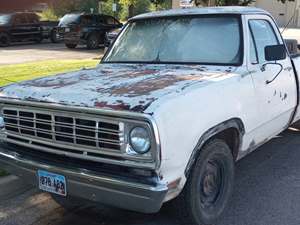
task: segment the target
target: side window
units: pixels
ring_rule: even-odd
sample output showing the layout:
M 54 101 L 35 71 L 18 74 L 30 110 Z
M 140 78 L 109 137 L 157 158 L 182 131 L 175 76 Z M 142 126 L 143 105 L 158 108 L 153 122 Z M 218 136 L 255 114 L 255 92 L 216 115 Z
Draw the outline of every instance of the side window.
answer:
M 16 25 L 28 24 L 27 23 L 27 18 L 25 14 L 18 14 L 15 16 L 14 23 Z
M 97 19 L 97 23 L 101 24 L 105 24 L 105 22 L 103 16 L 98 16 Z
M 108 25 L 115 25 L 116 23 L 115 19 L 112 17 L 107 17 L 106 20 Z
M 253 36 L 251 33 L 249 38 L 250 40 L 250 60 L 251 64 L 258 64 L 258 56 L 256 47 L 254 41 Z
M 250 20 L 249 22 L 250 30 L 252 33 L 254 40 L 254 44 L 256 47 L 259 63 L 263 63 L 267 60 L 265 60 L 265 55 L 264 51 L 266 46 L 275 45 L 279 44 L 278 40 L 273 29 L 273 28 L 270 23 L 266 20 Z
M 27 14 L 28 22 L 29 23 L 34 24 L 39 23 L 39 19 L 37 15 L 33 14 Z
M 81 19 L 81 24 L 85 26 L 88 26 L 93 24 L 94 23 L 93 20 L 94 22 L 94 17 L 89 15 L 85 16 L 82 16 Z

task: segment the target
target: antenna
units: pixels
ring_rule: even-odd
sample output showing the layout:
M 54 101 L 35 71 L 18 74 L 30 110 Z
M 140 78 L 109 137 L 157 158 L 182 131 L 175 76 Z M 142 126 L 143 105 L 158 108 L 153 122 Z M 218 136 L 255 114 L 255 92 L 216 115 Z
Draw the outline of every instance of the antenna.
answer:
M 285 26 L 281 32 L 281 36 L 283 34 L 289 25 L 296 15 L 297 10 L 300 8 L 300 5 L 297 9 L 296 7 L 292 16 L 289 20 L 287 24 Z

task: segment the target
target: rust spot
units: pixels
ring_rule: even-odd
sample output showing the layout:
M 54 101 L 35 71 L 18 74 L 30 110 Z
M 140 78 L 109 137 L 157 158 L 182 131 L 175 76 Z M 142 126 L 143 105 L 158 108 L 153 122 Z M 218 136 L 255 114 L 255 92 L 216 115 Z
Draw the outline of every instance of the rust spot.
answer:
M 152 78 L 148 78 L 138 82 L 125 85 L 123 84 L 119 86 L 113 86 L 109 88 L 97 88 L 96 91 L 99 92 L 104 93 L 108 93 L 112 95 L 117 95 L 121 96 L 121 95 L 129 97 L 134 97 L 144 95 L 148 95 L 152 92 L 154 91 L 161 90 L 170 86 L 172 86 L 179 82 L 184 81 L 193 81 L 198 80 L 200 81 L 204 78 L 201 76 L 196 76 L 188 75 L 184 76 L 168 75 L 164 75 L 166 76 Z
M 155 98 L 149 98 L 147 99 L 148 103 L 144 104 L 140 104 L 132 106 L 129 104 L 125 103 L 121 100 L 118 100 L 114 103 L 108 103 L 107 101 L 95 102 L 95 104 L 94 106 L 98 108 L 106 108 L 114 110 L 128 110 L 136 112 L 143 112 L 156 100 L 158 100 Z
M 116 78 L 133 78 L 143 76 L 154 74 L 159 72 L 158 70 L 152 69 L 147 69 L 147 70 L 131 71 L 127 71 L 122 74 L 115 76 L 113 77 Z
M 285 100 L 287 97 L 287 93 L 285 93 L 282 99 L 283 100 Z
M 82 74 L 75 78 L 74 77 L 70 78 L 56 77 L 58 78 L 48 79 L 40 79 L 27 82 L 24 83 L 25 86 L 39 87 L 54 88 L 54 89 L 63 87 L 73 85 L 82 81 L 92 80 L 92 79 L 89 75 L 85 74 Z
M 107 108 L 115 110 L 130 110 L 130 105 L 128 104 L 122 103 L 124 102 L 120 103 L 121 102 L 114 104 L 109 104 L 108 102 L 104 101 L 100 102 L 95 102 L 95 107 L 100 108 Z

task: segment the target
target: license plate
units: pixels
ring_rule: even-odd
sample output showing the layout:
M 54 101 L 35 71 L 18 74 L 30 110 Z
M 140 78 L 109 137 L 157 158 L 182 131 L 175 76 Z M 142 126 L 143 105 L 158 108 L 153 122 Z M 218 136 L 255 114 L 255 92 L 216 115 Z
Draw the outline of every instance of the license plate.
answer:
M 67 195 L 66 184 L 66 180 L 64 176 L 57 174 L 56 174 L 41 170 L 38 170 L 39 188 L 44 191 L 56 194 L 63 196 L 65 196 Z

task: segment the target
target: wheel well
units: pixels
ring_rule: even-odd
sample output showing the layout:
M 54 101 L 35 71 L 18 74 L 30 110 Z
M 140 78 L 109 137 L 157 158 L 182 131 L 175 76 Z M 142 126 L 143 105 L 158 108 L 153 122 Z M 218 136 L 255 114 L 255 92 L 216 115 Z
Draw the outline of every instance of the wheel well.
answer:
M 239 151 L 240 142 L 239 131 L 235 128 L 229 128 L 216 134 L 215 136 L 211 137 L 211 139 L 221 139 L 226 142 L 226 143 L 232 151 L 233 156 L 235 160 L 237 159 Z
M 185 173 L 187 177 L 188 176 L 199 154 L 199 153 L 204 145 L 213 139 L 219 139 L 224 140 L 229 147 L 232 151 L 233 157 L 235 161 L 237 159 L 241 143 L 242 143 L 242 136 L 244 135 L 245 131 L 244 126 L 241 120 L 237 118 L 234 118 L 221 123 L 214 127 L 210 129 L 205 133 L 202 136 L 199 140 L 197 145 L 194 149 L 194 150 L 186 167 Z

